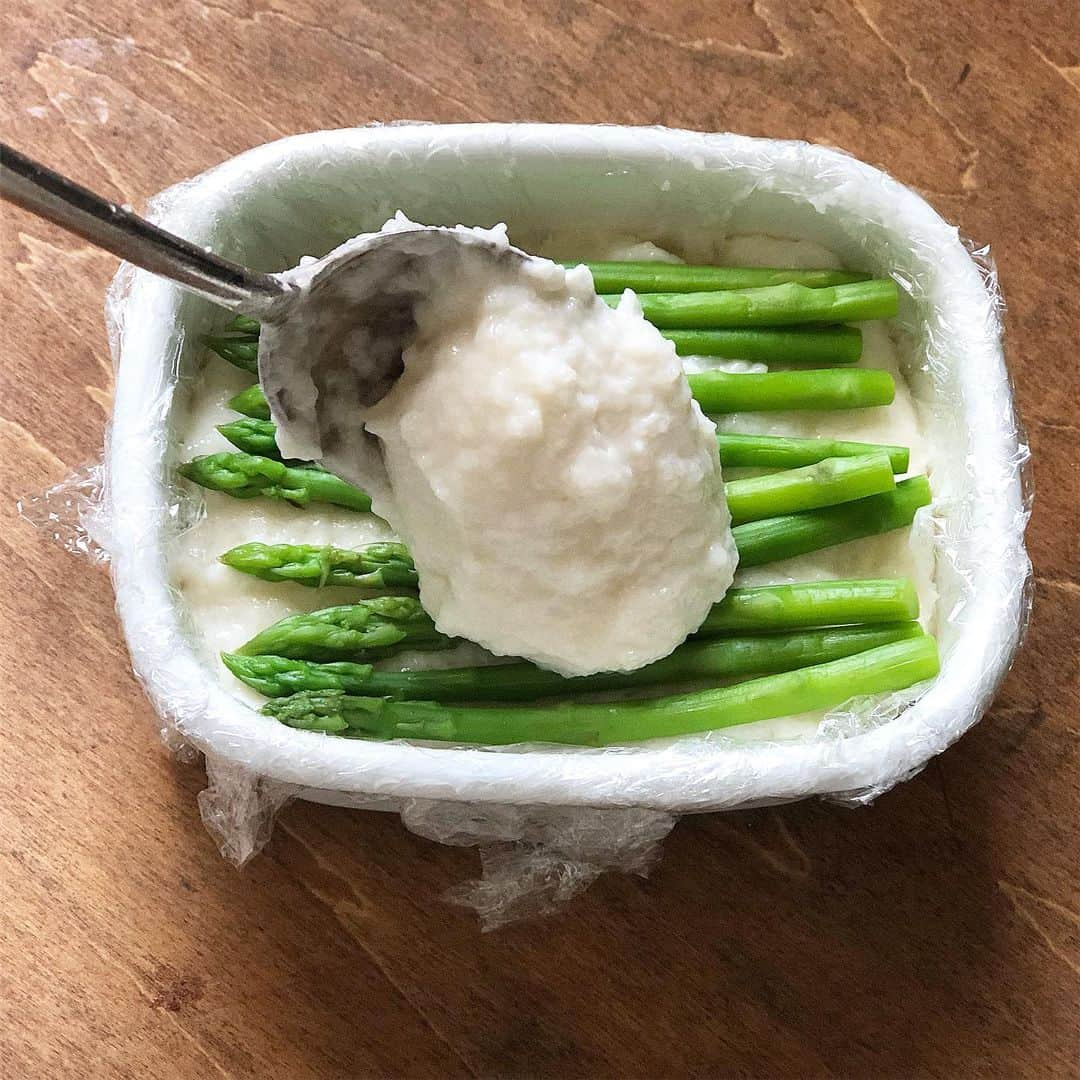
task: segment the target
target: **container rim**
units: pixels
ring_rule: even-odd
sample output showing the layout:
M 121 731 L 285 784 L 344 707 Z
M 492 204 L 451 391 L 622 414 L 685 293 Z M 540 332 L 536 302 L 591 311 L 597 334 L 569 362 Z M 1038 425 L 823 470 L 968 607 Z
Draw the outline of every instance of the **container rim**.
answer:
M 694 811 L 821 794 L 873 792 L 915 772 L 978 719 L 1010 664 L 1022 632 L 1025 604 L 1015 575 L 993 574 L 972 599 L 969 622 L 930 690 L 894 720 L 854 737 L 774 744 L 697 743 L 683 746 L 495 752 L 478 748 L 449 748 L 345 740 L 289 729 L 234 698 L 208 674 L 183 632 L 175 595 L 169 586 L 163 544 L 168 502 L 164 437 L 148 452 L 145 442 L 146 404 L 171 387 L 182 338 L 179 289 L 124 265 L 111 290 L 118 367 L 116 393 L 107 459 L 112 520 L 112 570 L 120 615 L 135 669 L 159 713 L 198 749 L 260 775 L 311 789 L 464 801 L 587 806 L 642 806 L 671 811 Z M 247 151 L 159 196 L 155 221 L 179 231 L 228 213 L 231 193 L 238 185 L 254 184 L 283 166 L 314 169 L 327 154 L 365 156 L 418 152 L 433 142 L 466 160 L 472 154 L 511 153 L 519 164 L 533 155 L 646 162 L 689 160 L 702 169 L 725 169 L 772 164 L 790 177 L 839 176 L 855 191 L 870 185 L 900 209 L 909 228 L 930 243 L 958 288 L 943 303 L 994 305 L 977 267 L 956 233 L 922 198 L 875 168 L 838 151 L 805 143 L 667 129 L 585 125 L 499 124 L 434 125 L 409 122 L 293 135 Z M 991 475 L 1012 477 L 1007 489 L 996 489 L 986 507 L 989 523 L 1022 552 L 1025 498 L 1020 471 L 1008 467 L 1021 451 L 1014 426 L 1005 420 L 971 434 Z M 984 416 L 1011 399 L 999 331 L 992 320 L 973 330 L 970 344 L 988 359 L 977 375 L 965 376 L 964 395 Z

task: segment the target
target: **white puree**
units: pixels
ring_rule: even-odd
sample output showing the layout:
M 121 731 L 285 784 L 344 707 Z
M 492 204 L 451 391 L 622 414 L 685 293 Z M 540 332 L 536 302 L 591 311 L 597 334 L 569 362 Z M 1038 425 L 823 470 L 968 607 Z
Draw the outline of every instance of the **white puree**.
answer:
M 190 621 L 203 642 L 212 668 L 236 696 L 258 705 L 264 699 L 234 678 L 213 657 L 217 652 L 235 647 L 271 622 L 293 612 L 348 602 L 362 594 L 351 589 L 315 590 L 292 584 L 270 585 L 217 564 L 217 555 L 238 543 L 253 540 L 358 546 L 392 536 L 388 527 L 376 517 L 323 506 L 301 510 L 264 500 L 237 501 L 219 493 L 205 492 L 207 514 L 176 541 L 171 559 L 172 582 L 182 592 Z M 720 429 L 792 435 L 821 435 L 910 446 L 912 472 L 932 472 L 925 436 L 905 381 L 900 377 L 897 350 L 885 326 L 865 323 L 863 366 L 885 368 L 897 376 L 896 401 L 886 408 L 830 413 L 762 413 L 720 418 Z M 928 510 L 919 511 L 914 528 L 860 540 L 798 558 L 737 573 L 735 585 L 865 576 L 909 576 L 918 587 L 923 625 L 932 629 L 936 596 Z M 251 380 L 215 359 L 191 385 L 187 416 L 176 429 L 182 443 L 177 459 L 230 448 L 213 426 L 236 417 L 226 407 L 227 400 Z M 731 237 L 708 253 L 709 261 L 734 265 L 839 266 L 834 254 L 812 243 L 759 236 Z M 552 257 L 649 258 L 651 246 L 599 238 L 557 237 L 532 249 Z M 820 712 L 726 729 L 724 737 L 742 740 L 811 737 L 823 717 Z M 481 648 L 467 644 L 446 652 L 408 654 L 383 663 L 389 667 L 445 667 L 496 661 Z M 687 369 L 695 366 L 695 358 L 682 358 Z
M 665 656 L 694 630 L 731 583 L 737 559 L 723 496 L 714 427 L 693 401 L 672 345 L 647 323 L 632 292 L 613 310 L 596 297 L 587 269 L 566 270 L 545 260 L 532 260 L 515 269 L 463 262 L 463 273 L 417 309 L 417 337 L 405 354 L 404 376 L 367 416 L 367 428 L 381 440 L 394 498 L 374 508 L 395 526 L 408 545 L 420 572 L 421 600 L 441 631 L 479 643 L 499 655 L 524 657 L 566 675 L 633 669 Z

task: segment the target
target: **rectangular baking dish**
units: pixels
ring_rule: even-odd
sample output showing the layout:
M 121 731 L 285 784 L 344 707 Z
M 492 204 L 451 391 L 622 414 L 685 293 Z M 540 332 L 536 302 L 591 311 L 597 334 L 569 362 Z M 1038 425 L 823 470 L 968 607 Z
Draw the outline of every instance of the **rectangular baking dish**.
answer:
M 226 763 L 302 789 L 307 797 L 354 802 L 361 796 L 602 807 L 637 806 L 675 812 L 717 809 L 824 794 L 862 800 L 911 775 L 979 719 L 1010 663 L 1025 623 L 1030 567 L 1022 539 L 1029 509 L 1023 475 L 1027 454 L 1016 419 L 1002 350 L 999 299 L 992 277 L 927 202 L 880 171 L 838 152 L 809 144 L 670 130 L 560 125 L 400 125 L 308 133 L 260 146 L 158 196 L 149 207 L 154 220 L 193 241 L 258 269 L 281 269 L 380 223 L 399 208 L 423 223 L 489 225 L 505 220 L 517 241 L 578 220 L 594 230 L 677 244 L 692 258 L 706 258 L 712 241 L 729 233 L 756 232 L 812 239 L 834 250 L 852 266 L 894 276 L 901 284 L 905 371 L 941 453 L 933 473 L 942 674 L 921 697 L 850 706 L 855 722 L 808 741 L 740 744 L 715 736 L 607 750 L 484 750 L 342 740 L 287 728 L 228 695 L 187 631 L 179 599 L 168 585 L 165 548 L 178 527 L 170 416 L 176 380 L 193 369 L 200 335 L 219 314 L 207 303 L 126 265 L 109 292 L 108 312 L 118 374 L 107 460 L 105 514 L 117 604 L 133 663 L 167 731 Z

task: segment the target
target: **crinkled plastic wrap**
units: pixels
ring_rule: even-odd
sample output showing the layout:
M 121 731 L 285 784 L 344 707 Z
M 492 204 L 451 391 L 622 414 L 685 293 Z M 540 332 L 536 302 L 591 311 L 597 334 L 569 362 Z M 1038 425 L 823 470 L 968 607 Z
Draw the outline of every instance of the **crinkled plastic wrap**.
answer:
M 934 539 L 942 672 L 932 684 L 883 698 L 856 700 L 829 715 L 811 739 L 742 743 L 719 733 L 620 748 L 462 748 L 344 740 L 287 728 L 230 696 L 196 646 L 167 575 L 166 547 L 191 518 L 191 502 L 170 479 L 178 445 L 169 425 L 174 387 L 194 367 L 198 337 L 217 317 L 211 305 L 131 267 L 122 267 L 108 296 L 107 313 L 117 373 L 116 398 L 104 467 L 85 472 L 22 508 L 70 549 L 110 560 L 118 608 L 134 667 L 160 717 L 167 746 L 203 751 L 210 785 L 199 799 L 203 817 L 227 858 L 242 864 L 267 841 L 276 811 L 293 797 L 399 813 L 409 829 L 443 843 L 481 846 L 483 878 L 452 897 L 475 908 L 487 927 L 554 907 L 609 869 L 644 873 L 679 814 L 754 806 L 816 795 L 863 804 L 916 772 L 980 718 L 1010 664 L 1030 611 L 1030 565 L 1022 539 L 1030 509 L 1026 445 L 1016 417 L 1001 345 L 1001 300 L 988 251 L 967 245 L 919 196 L 882 173 L 841 153 L 809 144 L 655 129 L 526 125 L 407 125 L 312 133 L 259 147 L 155 198 L 151 216 L 169 229 L 257 268 L 278 269 L 381 222 L 398 208 L 426 223 L 508 224 L 523 246 L 571 223 L 587 221 L 589 233 L 641 236 L 707 261 L 713 243 L 730 233 L 764 232 L 815 240 L 837 252 L 848 264 L 895 276 L 902 286 L 903 365 L 937 454 L 932 467 Z

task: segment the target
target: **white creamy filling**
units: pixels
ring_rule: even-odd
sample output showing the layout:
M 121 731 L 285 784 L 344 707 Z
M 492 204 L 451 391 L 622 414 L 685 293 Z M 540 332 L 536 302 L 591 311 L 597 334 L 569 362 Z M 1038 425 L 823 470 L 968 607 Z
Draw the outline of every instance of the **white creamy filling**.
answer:
M 514 269 L 465 263 L 459 280 L 438 289 L 417 310 L 417 335 L 405 356 L 404 374 L 386 397 L 368 413 L 367 429 L 380 438 L 393 498 L 374 507 L 397 526 L 419 569 L 422 601 L 442 632 L 480 643 L 499 655 L 524 657 L 566 675 L 637 668 L 666 655 L 692 632 L 732 582 L 736 558 L 721 481 L 714 426 L 693 402 L 672 345 L 642 318 L 637 298 L 628 293 L 615 311 L 596 297 L 588 271 L 533 259 Z
M 216 652 L 236 647 L 272 621 L 294 612 L 348 602 L 361 594 L 349 589 L 318 590 L 292 584 L 268 584 L 220 565 L 216 557 L 233 545 L 252 540 L 359 546 L 391 536 L 388 526 L 378 518 L 320 505 L 301 510 L 260 499 L 241 501 L 207 491 L 205 517 L 175 540 L 170 561 L 172 582 L 182 594 L 189 621 L 206 649 L 208 663 L 234 695 L 257 705 L 265 699 L 239 682 L 216 659 Z M 900 370 L 897 348 L 884 324 L 865 324 L 862 366 L 886 368 L 897 376 L 896 401 L 887 408 L 826 413 L 758 413 L 718 419 L 720 429 L 804 436 L 827 436 L 910 446 L 912 472 L 933 472 L 933 453 Z M 932 629 L 936 596 L 929 510 L 921 510 L 912 527 L 737 573 L 735 583 L 747 585 L 802 580 L 874 576 L 910 576 L 920 596 L 922 624 Z M 181 446 L 176 459 L 230 448 L 213 427 L 235 417 L 225 402 L 251 380 L 213 358 L 187 388 L 188 399 L 175 428 Z M 728 265 L 840 266 L 835 255 L 814 243 L 761 236 L 730 237 L 697 258 Z M 632 240 L 617 242 L 599 237 L 553 236 L 532 249 L 549 257 L 650 258 L 656 253 Z M 724 737 L 743 741 L 812 737 L 823 716 L 819 712 L 725 729 Z M 500 662 L 477 646 L 466 644 L 448 652 L 405 654 L 380 665 L 398 669 Z M 682 358 L 687 369 L 694 369 L 695 358 Z

